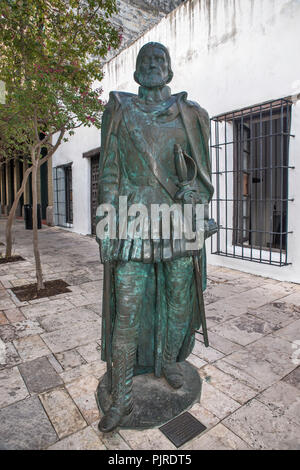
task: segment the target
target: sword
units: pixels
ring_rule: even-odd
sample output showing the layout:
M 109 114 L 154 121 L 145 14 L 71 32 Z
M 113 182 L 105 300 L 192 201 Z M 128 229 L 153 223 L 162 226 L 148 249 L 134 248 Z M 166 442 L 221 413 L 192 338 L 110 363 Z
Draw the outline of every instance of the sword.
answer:
M 202 280 L 202 249 L 199 255 L 199 260 L 197 255 L 193 255 L 193 261 L 195 276 L 195 282 L 201 321 L 204 341 L 205 346 L 208 347 L 209 345 L 207 326 L 206 322 L 204 301 L 203 297 Z M 192 183 L 196 176 L 190 181 L 188 181 L 188 176 L 187 167 L 184 155 L 180 145 L 175 144 L 174 148 L 175 160 L 175 166 L 179 181 L 182 186 L 188 186 L 189 183 Z M 205 218 L 207 215 L 207 211 L 208 205 L 206 205 L 205 210 Z M 200 267 L 199 265 L 199 261 L 200 259 Z
M 202 325 L 202 329 L 205 347 L 209 347 L 209 344 L 207 328 L 205 313 L 205 309 L 203 296 L 202 281 L 202 268 L 201 270 L 202 262 L 202 252 L 199 256 L 201 263 L 199 263 L 198 257 L 194 256 L 193 257 L 194 268 L 196 279 L 196 286 L 200 315 Z

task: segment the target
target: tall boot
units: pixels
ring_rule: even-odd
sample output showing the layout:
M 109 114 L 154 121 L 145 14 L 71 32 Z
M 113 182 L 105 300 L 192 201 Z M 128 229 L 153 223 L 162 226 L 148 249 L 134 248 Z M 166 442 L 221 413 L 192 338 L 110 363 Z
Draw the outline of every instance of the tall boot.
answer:
M 163 365 L 162 370 L 165 377 L 168 383 L 175 389 L 182 387 L 184 379 L 179 363 L 176 362 L 177 357 L 183 340 L 180 325 L 175 325 L 178 327 L 173 329 L 173 335 L 169 330 L 167 335 L 167 339 L 163 355 Z
M 132 383 L 133 385 L 133 373 L 136 345 L 124 345 L 122 346 L 115 347 L 113 353 L 113 370 L 112 393 L 112 404 L 109 410 L 101 420 L 98 427 L 101 432 L 110 432 L 120 425 L 124 425 L 128 422 L 133 410 Z

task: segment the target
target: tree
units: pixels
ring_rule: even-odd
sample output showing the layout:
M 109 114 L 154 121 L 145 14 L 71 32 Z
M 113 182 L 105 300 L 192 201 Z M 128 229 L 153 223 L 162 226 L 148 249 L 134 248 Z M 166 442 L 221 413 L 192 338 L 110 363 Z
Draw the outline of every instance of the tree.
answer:
M 101 62 L 110 48 L 116 48 L 120 45 L 121 36 L 119 31 L 111 25 L 109 18 L 116 10 L 116 0 L 0 0 L 0 79 L 6 83 L 6 103 L 0 107 L 0 132 L 6 141 L 15 141 L 18 149 L 21 144 L 23 154 L 28 154 L 31 166 L 24 175 L 24 181 L 32 172 L 33 214 L 33 241 L 38 290 L 43 288 L 43 277 L 38 244 L 37 217 L 37 172 L 40 165 L 51 157 L 61 143 L 69 138 L 77 127 L 94 125 L 99 129 L 104 104 L 100 97 L 102 92 L 99 83 L 103 77 Z M 46 147 L 48 152 L 46 157 L 41 158 L 41 147 Z M 23 191 L 20 187 L 16 200 L 20 197 Z
M 20 140 L 17 132 L 15 135 L 15 127 L 12 122 L 10 125 L 8 121 L 9 118 L 6 113 L 2 111 L 0 118 L 0 122 L 5 122 L 7 129 L 5 129 L 3 125 L 0 128 L 0 167 L 12 160 L 16 162 L 19 161 L 23 162 L 28 159 L 27 155 L 22 153 L 26 147 L 25 140 L 25 134 Z M 6 250 L 5 257 L 10 258 L 12 254 L 12 225 L 19 200 L 25 188 L 30 171 L 28 169 L 25 173 L 21 186 L 17 193 L 16 197 L 10 210 L 6 225 Z M 6 132 L 3 132 L 4 128 Z

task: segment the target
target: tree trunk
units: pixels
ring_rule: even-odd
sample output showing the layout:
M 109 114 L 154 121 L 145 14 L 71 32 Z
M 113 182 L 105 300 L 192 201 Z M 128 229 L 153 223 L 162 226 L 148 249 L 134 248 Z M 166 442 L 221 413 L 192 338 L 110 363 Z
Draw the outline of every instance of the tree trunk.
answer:
M 30 173 L 31 173 L 32 169 L 33 168 L 28 168 L 24 174 L 21 187 L 18 191 L 15 199 L 9 213 L 6 225 L 6 252 L 5 257 L 8 258 L 12 256 L 12 227 L 15 214 L 20 198 L 23 193 Z
M 35 261 L 36 267 L 37 289 L 38 291 L 44 288 L 42 268 L 41 263 L 39 250 L 38 243 L 38 239 L 37 216 L 37 172 L 39 168 L 38 160 L 35 157 L 35 155 L 32 155 L 33 168 L 32 169 L 32 185 L 33 207 L 33 244 Z

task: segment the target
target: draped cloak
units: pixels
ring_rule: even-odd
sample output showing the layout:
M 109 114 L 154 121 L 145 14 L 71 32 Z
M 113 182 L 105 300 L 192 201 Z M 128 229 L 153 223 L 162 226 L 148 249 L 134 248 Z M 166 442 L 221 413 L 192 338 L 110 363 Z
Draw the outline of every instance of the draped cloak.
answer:
M 120 160 L 122 156 L 121 132 L 125 125 L 128 132 L 128 138 L 136 147 L 140 157 L 147 165 L 151 156 L 147 142 L 141 136 L 141 122 L 134 116 L 133 103 L 136 99 L 137 95 L 121 92 L 111 92 L 109 101 L 104 112 L 102 122 L 99 170 L 98 204 L 109 203 L 116 206 L 120 195 L 128 194 L 131 188 L 129 178 Z M 156 260 L 152 252 L 146 257 L 141 256 L 135 261 L 152 263 L 147 283 L 147 287 L 143 295 L 136 359 L 135 373 L 153 372 L 158 376 L 160 375 L 167 324 L 167 313 L 164 272 L 161 261 L 171 260 L 176 258 L 175 246 L 170 246 L 168 258 Z M 209 136 L 209 118 L 207 112 L 196 103 L 187 100 L 187 94 L 183 92 L 170 96 L 170 112 L 175 107 L 185 133 L 188 146 L 187 150 L 196 164 L 197 172 L 195 184 L 203 202 L 209 203 L 213 194 L 213 187 L 211 183 L 211 169 L 208 144 Z M 132 247 L 126 248 L 126 241 L 114 240 L 102 240 L 97 238 L 100 249 L 100 257 L 102 262 L 111 262 L 111 292 L 103 292 L 103 306 L 105 296 L 109 296 L 110 304 L 110 318 L 112 335 L 116 313 L 115 298 L 114 266 L 116 262 L 133 260 L 127 254 L 133 252 Z M 182 361 L 190 354 L 194 345 L 195 333 L 201 326 L 195 280 L 191 286 L 190 296 L 186 301 L 186 308 L 190 321 L 177 360 Z M 148 168 L 145 173 L 152 176 L 148 178 L 148 187 L 157 193 L 161 192 L 161 197 L 171 202 L 176 202 L 168 195 L 161 176 L 158 180 L 153 172 Z M 106 361 L 106 318 L 102 314 L 102 359 Z M 202 289 L 206 289 L 206 259 L 204 246 L 201 251 Z M 138 176 L 142 182 L 145 175 L 140 172 Z M 144 203 L 141 183 L 141 203 Z M 176 185 L 176 177 L 171 183 Z M 101 219 L 96 216 L 96 224 Z M 146 251 L 144 246 L 141 252 Z M 162 170 L 168 171 L 166 167 Z

